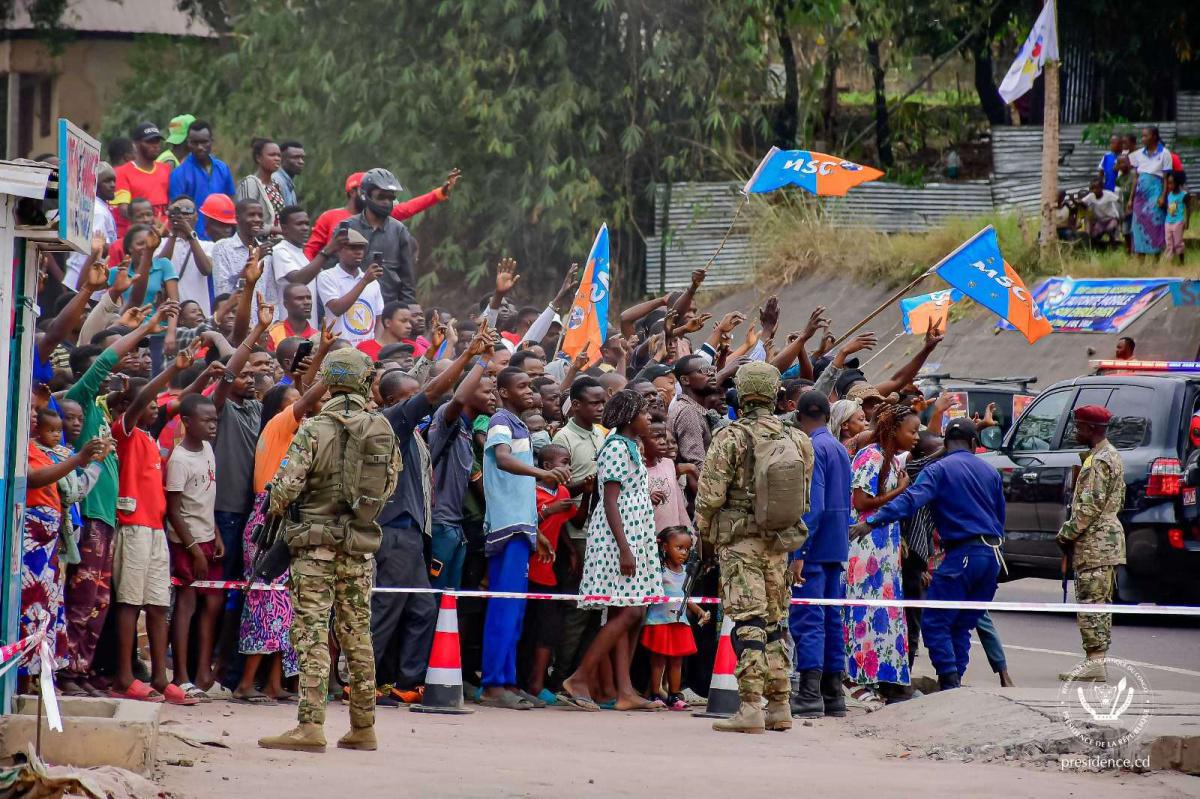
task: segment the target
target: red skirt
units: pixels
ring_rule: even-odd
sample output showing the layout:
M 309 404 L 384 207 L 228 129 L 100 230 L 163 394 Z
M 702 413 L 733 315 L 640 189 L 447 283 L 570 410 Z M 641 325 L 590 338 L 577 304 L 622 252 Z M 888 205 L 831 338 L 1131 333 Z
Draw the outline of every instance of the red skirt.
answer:
M 697 649 L 692 630 L 689 624 L 682 622 L 676 623 L 649 625 L 643 627 L 641 642 L 646 649 L 653 653 L 666 656 L 688 656 L 696 653 Z

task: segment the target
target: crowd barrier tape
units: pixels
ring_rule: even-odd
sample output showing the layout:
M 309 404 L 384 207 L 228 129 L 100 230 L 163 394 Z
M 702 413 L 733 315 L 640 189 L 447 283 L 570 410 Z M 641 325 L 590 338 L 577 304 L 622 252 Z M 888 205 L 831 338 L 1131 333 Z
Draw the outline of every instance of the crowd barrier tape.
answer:
M 940 609 L 1056 613 L 1103 613 L 1150 616 L 1200 616 L 1200 606 L 1089 604 L 1042 602 L 912 600 L 849 598 L 835 599 L 813 598 L 791 598 L 791 605 Z M 613 599 L 608 595 L 594 595 L 524 592 L 505 592 L 470 590 L 453 590 L 419 587 L 373 587 L 372 593 L 415 594 L 439 594 L 448 593 L 460 598 L 550 600 L 603 604 Z M 287 591 L 287 585 L 252 583 L 241 581 L 194 581 L 189 587 L 208 589 L 266 591 Z M 681 601 L 679 597 L 644 596 L 639 604 L 662 604 Z M 721 604 L 718 597 L 691 597 L 690 601 L 700 604 Z M 178 587 L 182 584 L 173 578 L 172 583 Z

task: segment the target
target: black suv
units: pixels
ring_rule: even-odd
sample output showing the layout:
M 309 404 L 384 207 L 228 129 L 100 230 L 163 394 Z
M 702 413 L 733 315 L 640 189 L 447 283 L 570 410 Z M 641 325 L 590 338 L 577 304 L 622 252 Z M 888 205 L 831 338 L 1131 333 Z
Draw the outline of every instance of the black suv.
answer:
M 1127 566 L 1118 570 L 1118 599 L 1129 602 L 1190 600 L 1200 595 L 1200 524 L 1184 520 L 1195 516 L 1196 489 L 1182 485 L 1183 465 L 1193 448 L 1189 441 L 1189 423 L 1200 406 L 1200 366 L 1193 372 L 1141 371 L 1103 372 L 1056 383 L 1038 396 L 1003 437 L 996 433 L 984 436 L 986 446 L 993 450 L 981 456 L 1001 471 L 1007 503 L 1005 556 L 1011 572 L 1059 576 L 1062 556 L 1054 538 L 1067 517 L 1083 448 L 1074 440 L 1073 408 L 1094 404 L 1106 407 L 1113 415 L 1108 437 L 1122 454 L 1127 488 L 1121 519 L 1126 531 Z

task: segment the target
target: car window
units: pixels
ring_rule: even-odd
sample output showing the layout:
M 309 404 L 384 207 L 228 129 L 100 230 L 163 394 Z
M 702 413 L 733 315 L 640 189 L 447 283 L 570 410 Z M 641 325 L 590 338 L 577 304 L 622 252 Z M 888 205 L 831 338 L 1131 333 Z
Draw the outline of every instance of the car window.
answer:
M 1070 398 L 1070 389 L 1050 393 L 1038 398 L 1025 413 L 1018 424 L 1012 439 L 1012 450 L 1020 452 L 1049 451 L 1051 447 L 1056 428 Z
M 1081 389 L 1072 409 L 1091 404 L 1103 405 L 1114 415 L 1108 429 L 1108 439 L 1118 449 L 1131 449 L 1148 444 L 1151 433 L 1151 414 L 1153 406 L 1153 389 L 1141 386 L 1124 385 L 1113 387 Z M 1068 421 L 1063 434 L 1063 449 L 1083 449 L 1074 439 L 1075 426 L 1073 416 Z

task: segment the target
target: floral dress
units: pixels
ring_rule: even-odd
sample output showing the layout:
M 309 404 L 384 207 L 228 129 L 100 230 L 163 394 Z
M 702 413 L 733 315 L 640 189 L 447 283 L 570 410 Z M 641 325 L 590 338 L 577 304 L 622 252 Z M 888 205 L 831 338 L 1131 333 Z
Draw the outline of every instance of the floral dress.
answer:
M 899 608 L 847 606 L 843 610 L 843 631 L 850 680 L 858 684 L 895 683 L 906 685 L 910 682 L 906 620 Z M 876 528 L 866 538 L 850 541 L 849 557 L 845 574 L 847 598 L 883 599 L 902 599 L 901 578 L 901 530 L 898 522 Z M 880 494 L 879 478 L 884 456 L 878 445 L 873 444 L 860 450 L 854 458 L 851 490 L 860 489 L 873 497 Z M 894 457 L 883 494 L 896 488 L 903 466 Z M 855 513 L 856 521 L 862 521 L 868 515 Z
M 663 595 L 661 565 L 657 550 L 655 518 L 649 492 L 646 467 L 632 439 L 613 433 L 597 453 L 598 490 L 602 492 L 604 483 L 617 482 L 622 486 L 617 502 L 625 537 L 635 559 L 635 573 L 631 579 L 621 575 L 619 547 L 607 521 L 603 502 L 598 503 L 589 520 L 583 573 L 579 594 L 610 596 L 607 601 L 581 602 L 580 607 L 629 606 L 646 606 L 645 597 Z
M 289 593 L 285 591 L 246 591 L 239 632 L 239 652 L 244 655 L 269 655 L 281 653 L 283 657 L 283 673 L 289 677 L 299 673 L 298 657 L 291 641 L 290 631 L 293 624 L 294 614 Z M 257 549 L 250 537 L 252 530 L 258 525 L 266 522 L 269 493 L 264 490 L 255 496 L 252 513 L 243 531 L 243 551 L 246 580 L 253 579 L 253 563 Z M 287 585 L 289 572 L 285 571 L 271 585 Z

